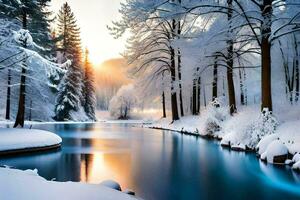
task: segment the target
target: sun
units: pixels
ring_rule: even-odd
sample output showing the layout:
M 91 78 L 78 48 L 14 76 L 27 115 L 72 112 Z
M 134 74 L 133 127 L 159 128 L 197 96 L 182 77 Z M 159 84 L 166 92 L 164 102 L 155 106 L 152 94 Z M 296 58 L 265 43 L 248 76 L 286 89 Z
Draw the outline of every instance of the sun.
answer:
M 100 65 L 103 61 L 103 59 L 100 54 L 94 51 L 90 51 L 92 50 L 88 49 L 89 51 L 89 60 L 92 64 L 94 66 Z

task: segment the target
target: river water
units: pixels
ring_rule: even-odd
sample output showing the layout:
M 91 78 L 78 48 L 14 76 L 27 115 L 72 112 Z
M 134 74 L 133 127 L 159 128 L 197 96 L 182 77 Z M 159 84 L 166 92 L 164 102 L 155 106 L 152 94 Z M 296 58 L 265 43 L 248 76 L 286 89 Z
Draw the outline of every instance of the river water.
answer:
M 208 141 L 198 137 L 184 135 L 167 131 L 155 130 L 135 127 L 131 124 L 103 123 L 93 124 L 51 124 L 37 125 L 33 127 L 54 132 L 63 138 L 62 149 L 56 151 L 0 158 L 0 165 L 6 165 L 21 169 L 38 169 L 39 174 L 48 180 L 65 181 L 78 181 L 98 184 L 103 180 L 112 179 L 120 183 L 123 189 L 129 189 L 135 191 L 138 196 L 147 200 L 164 200 L 223 199 L 241 199 L 245 200 L 256 199 L 300 199 L 300 174 L 292 171 L 288 166 L 272 166 L 259 161 L 254 154 L 248 154 L 222 149 L 216 141 Z

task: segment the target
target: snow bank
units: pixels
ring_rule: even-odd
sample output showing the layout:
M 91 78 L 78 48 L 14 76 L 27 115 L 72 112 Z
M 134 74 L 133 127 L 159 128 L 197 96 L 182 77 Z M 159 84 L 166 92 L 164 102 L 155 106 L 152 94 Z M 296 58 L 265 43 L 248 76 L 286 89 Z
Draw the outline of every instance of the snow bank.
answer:
M 41 177 L 37 174 L 37 170 L 28 170 L 24 171 L 4 168 L 0 168 L 0 199 L 11 200 L 42 200 L 40 199 L 47 200 L 59 199 L 70 200 L 81 200 L 85 199 L 92 200 L 126 200 L 135 199 L 134 197 L 121 192 L 99 184 L 90 184 L 70 182 L 62 182 L 48 181 Z
M 300 153 L 300 137 L 299 130 L 300 120 L 295 120 L 293 121 L 283 122 L 278 128 L 277 132 L 276 133 L 281 141 L 288 147 L 290 153 L 293 154 Z
M 44 147 L 56 145 L 61 143 L 62 139 L 57 135 L 53 133 L 47 131 L 32 129 L 24 129 L 0 128 L 0 133 L 1 137 L 0 144 L 0 151 L 6 151 L 23 149 L 30 148 Z

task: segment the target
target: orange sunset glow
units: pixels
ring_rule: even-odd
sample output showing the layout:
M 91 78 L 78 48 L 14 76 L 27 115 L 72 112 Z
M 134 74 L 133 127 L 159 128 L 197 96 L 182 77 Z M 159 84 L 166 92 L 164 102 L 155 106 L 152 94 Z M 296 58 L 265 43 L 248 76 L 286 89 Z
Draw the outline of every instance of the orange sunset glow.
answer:
M 113 58 L 119 58 L 121 53 L 125 50 L 125 46 L 126 38 L 122 38 L 115 40 L 110 34 L 107 28 L 107 25 L 110 25 L 112 21 L 119 19 L 119 15 L 118 10 L 120 7 L 120 3 L 123 0 L 112 0 L 108 1 L 104 0 L 89 0 L 88 2 L 80 0 L 53 0 L 51 3 L 52 8 L 55 13 L 58 12 L 63 3 L 67 2 L 71 7 L 77 19 L 78 24 L 81 30 L 82 48 L 86 47 L 89 49 L 90 59 L 94 66 L 98 67 L 106 60 Z

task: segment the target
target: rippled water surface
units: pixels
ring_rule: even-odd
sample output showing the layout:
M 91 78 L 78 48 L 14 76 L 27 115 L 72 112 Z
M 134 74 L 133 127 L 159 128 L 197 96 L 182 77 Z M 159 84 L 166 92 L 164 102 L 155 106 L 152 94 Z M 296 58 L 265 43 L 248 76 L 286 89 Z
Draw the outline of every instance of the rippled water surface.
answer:
M 300 175 L 294 172 L 285 166 L 277 167 L 263 163 L 257 160 L 254 154 L 248 154 L 222 149 L 217 142 L 209 141 L 199 138 L 166 131 L 155 130 L 132 127 L 132 124 L 120 124 L 99 123 L 95 124 L 55 124 L 39 125 L 34 127 L 54 132 L 63 138 L 62 150 L 45 153 L 24 155 L 19 157 L 0 157 L 0 165 L 7 165 L 22 169 L 38 169 L 40 175 L 49 180 L 66 181 L 79 181 L 93 183 L 98 183 L 107 179 L 113 179 L 120 183 L 123 189 L 128 188 L 136 192 L 138 196 L 148 200 L 205 199 L 295 199 L 300 199 Z

